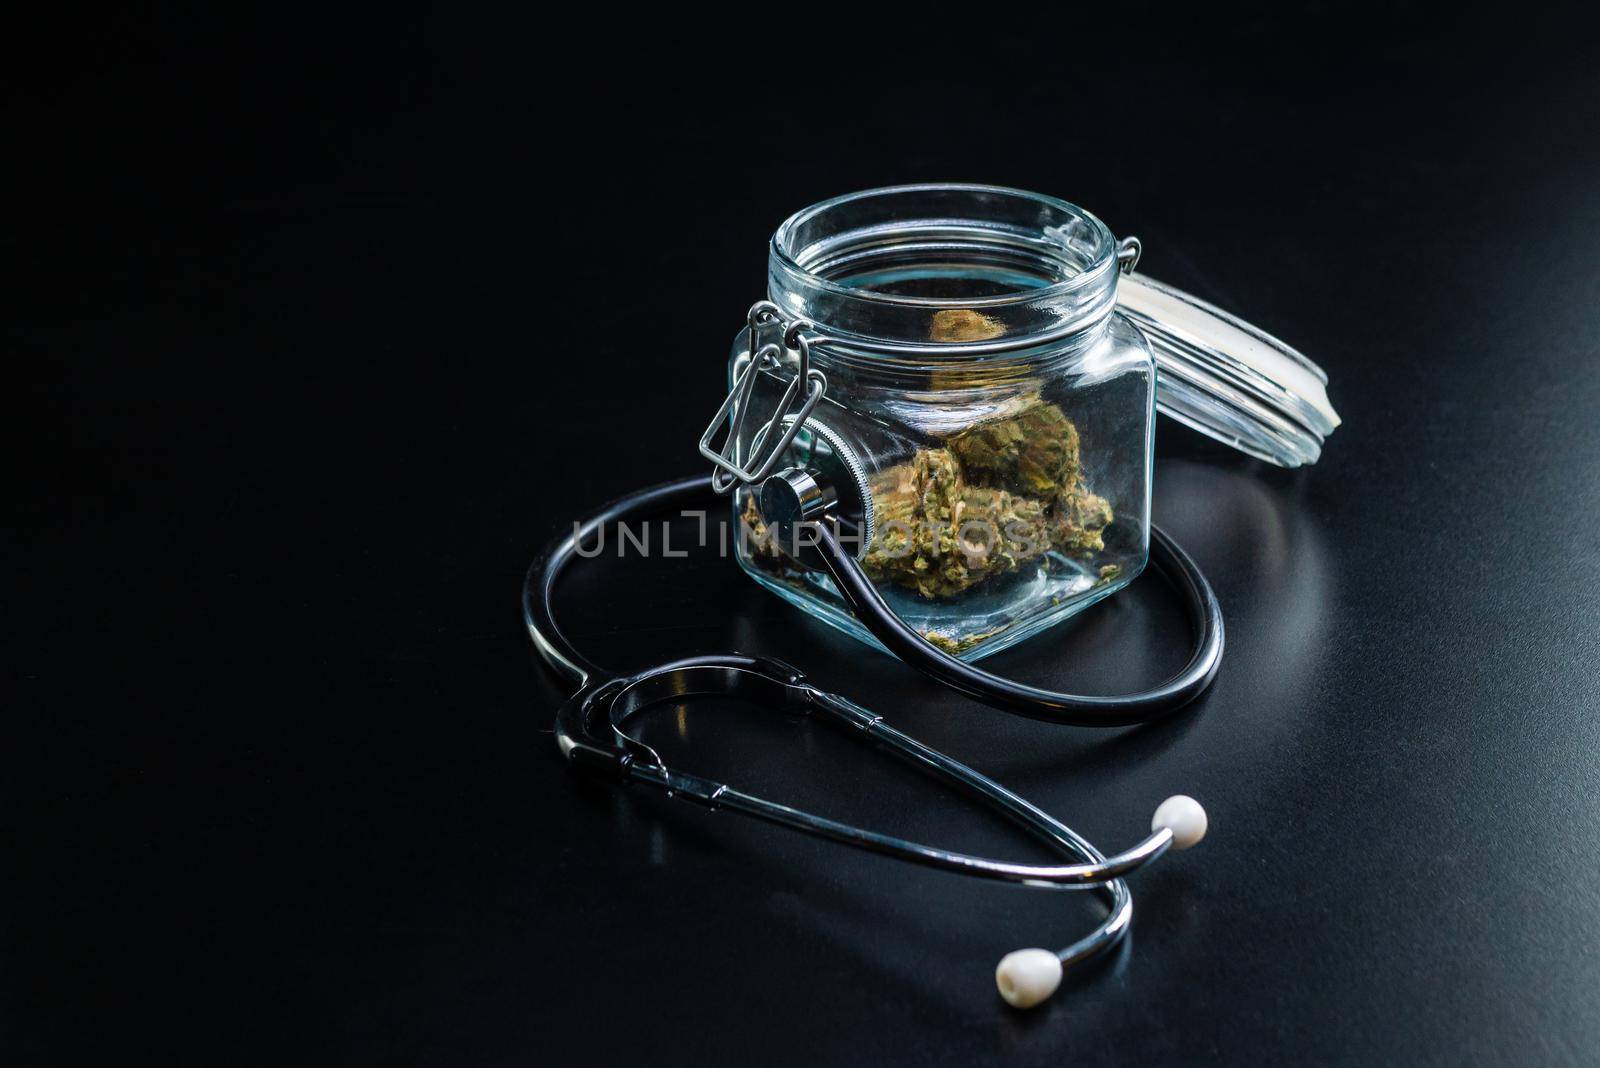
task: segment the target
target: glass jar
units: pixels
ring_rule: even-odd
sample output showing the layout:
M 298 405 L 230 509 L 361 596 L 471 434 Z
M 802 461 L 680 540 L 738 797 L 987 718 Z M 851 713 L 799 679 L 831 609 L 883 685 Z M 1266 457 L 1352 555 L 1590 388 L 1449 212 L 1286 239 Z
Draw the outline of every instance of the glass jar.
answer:
M 776 466 L 821 468 L 841 491 L 857 557 L 881 594 L 909 625 L 952 654 L 972 661 L 1018 642 L 1127 585 L 1147 559 L 1155 384 L 1153 355 L 1139 330 L 1116 312 L 1118 246 L 1104 223 L 1082 209 L 1051 197 L 991 187 L 939 185 L 876 190 L 831 200 L 796 214 L 779 228 L 770 244 L 769 293 L 777 324 L 803 323 L 788 339 L 810 338 L 810 368 L 826 385 Z M 876 642 L 848 611 L 825 574 L 769 534 L 752 485 L 734 491 L 737 560 L 756 581 L 805 610 L 871 644 Z M 781 343 L 743 401 L 755 415 L 739 423 L 735 456 L 752 457 L 763 451 L 766 412 L 791 407 L 799 353 Z M 761 322 L 738 335 L 730 365 L 730 383 L 738 383 L 763 338 Z

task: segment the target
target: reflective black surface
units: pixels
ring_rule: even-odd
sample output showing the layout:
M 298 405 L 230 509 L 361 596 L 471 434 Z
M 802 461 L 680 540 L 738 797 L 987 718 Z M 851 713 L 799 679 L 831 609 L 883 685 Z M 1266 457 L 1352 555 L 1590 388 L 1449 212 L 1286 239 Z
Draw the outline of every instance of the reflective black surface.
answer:
M 5 763 L 0 1058 L 8 1064 L 972 1063 L 986 1061 L 1564 1063 L 1600 1051 L 1600 754 L 1600 377 L 1600 87 L 1581 26 L 1440 26 L 1400 11 L 1372 32 L 1342 16 L 1224 21 L 1216 41 L 1107 31 L 1003 43 L 979 31 L 839 41 L 805 70 L 806 91 L 746 79 L 745 59 L 680 27 L 586 40 L 441 17 L 177 27 L 84 43 L 11 112 L 20 141 L 4 162 L 12 401 Z M 1212 815 L 1208 840 L 1132 879 L 1137 912 L 1128 950 L 1027 1015 L 999 1002 L 991 971 L 1009 949 L 1071 942 L 1095 916 L 1093 898 L 1004 888 L 915 869 L 571 775 L 553 752 L 550 720 L 565 691 L 533 661 L 517 613 L 522 571 L 548 535 L 617 492 L 698 468 L 693 443 L 721 394 L 728 343 L 763 282 L 765 239 L 787 213 L 824 197 L 891 181 L 986 180 L 1063 195 L 1145 241 L 1144 271 L 1254 320 L 1323 363 L 1344 422 L 1313 469 L 1277 471 L 1162 421 L 1153 514 L 1202 563 L 1224 603 L 1230 652 L 1211 695 L 1176 721 L 1116 733 L 1052 727 L 977 707 L 783 605 L 714 555 L 596 561 L 562 593 L 575 640 L 616 668 L 725 649 L 777 655 L 1048 808 L 1109 851 L 1136 842 L 1165 795 L 1192 793 Z M 1046 857 L 1015 830 L 821 728 L 707 702 L 657 716 L 643 733 L 674 762 L 826 813 L 985 854 Z M 1179 666 L 1184 623 L 1158 583 L 1143 580 L 1069 624 L 984 663 L 1039 683 L 1102 693 L 1144 685 Z

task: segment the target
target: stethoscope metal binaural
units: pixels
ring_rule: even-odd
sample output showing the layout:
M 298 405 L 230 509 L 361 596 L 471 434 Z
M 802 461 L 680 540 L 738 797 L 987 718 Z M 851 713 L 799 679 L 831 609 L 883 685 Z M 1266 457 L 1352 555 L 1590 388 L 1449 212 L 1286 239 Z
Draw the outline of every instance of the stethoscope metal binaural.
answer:
M 606 526 L 690 509 L 723 491 L 699 476 L 634 492 L 607 506 L 551 545 L 529 570 L 523 593 L 524 618 L 537 650 L 549 665 L 580 688 L 557 714 L 555 733 L 562 755 L 577 769 L 662 789 L 670 796 L 714 809 L 734 811 L 819 837 L 941 870 L 1039 888 L 1098 890 L 1108 902 L 1108 915 L 1090 934 L 1060 950 L 1024 949 L 1006 955 L 995 970 L 998 992 L 1012 1006 L 1031 1008 L 1055 992 L 1065 968 L 1093 958 L 1118 945 L 1132 922 L 1132 897 L 1123 877 L 1172 849 L 1187 849 L 1206 833 L 1206 813 L 1195 800 L 1178 794 L 1156 808 L 1149 836 L 1130 849 L 1109 857 L 1060 821 L 985 775 L 911 738 L 848 698 L 819 689 L 794 668 L 775 659 L 734 654 L 702 656 L 661 664 L 629 676 L 610 675 L 586 659 L 559 630 L 551 606 L 556 583 L 578 548 Z M 1071 861 L 1060 865 L 1017 864 L 936 848 L 821 817 L 667 766 L 659 754 L 627 733 L 628 720 L 652 707 L 697 696 L 730 696 L 792 714 L 811 715 L 865 742 L 875 744 L 1009 817 Z M 853 612 L 883 645 L 911 666 L 978 701 L 1030 718 L 1084 726 L 1119 726 L 1159 719 L 1190 702 L 1210 685 L 1220 665 L 1225 641 L 1220 607 L 1202 572 L 1179 546 L 1153 525 L 1150 529 L 1150 561 L 1181 596 L 1195 637 L 1189 663 L 1170 680 L 1142 693 L 1119 696 L 1083 696 L 1037 689 L 984 672 L 935 648 L 896 616 L 840 542 L 834 507 L 837 497 L 816 472 L 795 468 L 770 475 L 760 485 L 762 513 L 770 525 L 797 539 L 802 532 Z

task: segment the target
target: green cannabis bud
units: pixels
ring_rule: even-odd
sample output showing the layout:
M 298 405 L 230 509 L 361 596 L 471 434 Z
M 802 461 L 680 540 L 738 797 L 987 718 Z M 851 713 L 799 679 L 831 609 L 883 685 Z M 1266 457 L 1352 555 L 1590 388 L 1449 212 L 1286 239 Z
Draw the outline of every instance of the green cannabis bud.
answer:
M 1004 632 L 1005 626 L 991 630 L 958 638 L 942 632 L 933 630 L 921 632 L 923 637 L 931 644 L 951 656 L 958 656 L 999 634 Z
M 1080 483 L 1060 495 L 1052 505 L 1050 526 L 1052 543 L 1057 549 L 1070 554 L 1079 555 L 1104 550 L 1103 531 L 1113 521 L 1113 512 L 1109 502 L 1087 490 Z
M 939 563 L 954 554 L 955 544 L 950 521 L 962 490 L 961 473 L 953 455 L 947 449 L 926 449 L 917 451 L 910 462 L 886 469 L 873 477 L 871 489 L 876 517 L 876 535 L 862 564 L 873 581 L 892 581 L 914 588 L 928 598 L 940 595 Z
M 1004 486 L 1048 501 L 1073 487 L 1080 473 L 1079 435 L 1075 426 L 1055 405 L 1035 402 L 1015 416 L 980 424 L 950 439 L 949 446 L 961 462 L 966 477 L 975 482 Z
M 1005 334 L 1005 327 L 995 319 L 973 309 L 943 309 L 933 314 L 930 324 L 930 339 L 939 342 L 953 343 L 990 340 Z
M 882 471 L 874 480 L 872 491 L 877 517 L 877 535 L 863 563 L 870 578 L 905 586 L 930 599 L 957 594 L 996 574 L 1010 573 L 1049 550 L 1047 512 L 1044 503 L 1000 489 L 966 485 L 958 461 L 949 449 L 920 449 L 910 462 Z
M 1085 485 L 1078 429 L 1060 408 L 1033 395 L 1018 398 L 1008 411 L 950 436 L 944 447 L 917 448 L 908 461 L 879 471 L 869 482 L 876 519 L 875 537 L 861 563 L 873 582 L 898 584 L 929 600 L 952 597 L 996 577 L 1017 572 L 1053 552 L 1087 561 L 1104 548 L 1103 532 L 1113 521 L 1113 507 Z M 748 494 L 740 511 L 740 526 L 750 562 L 788 581 L 796 581 L 761 515 L 754 494 Z M 961 653 L 996 633 L 962 638 L 930 632 L 927 639 L 949 652 Z M 1111 581 L 1120 574 L 1119 566 L 1099 569 L 1100 582 Z M 977 323 L 951 320 L 949 329 L 977 329 Z
M 945 448 L 919 449 L 909 462 L 879 472 L 870 486 L 877 516 L 877 534 L 863 563 L 870 578 L 907 587 L 928 599 L 953 596 L 995 576 L 1013 573 L 1052 550 L 1081 558 L 1104 549 L 1103 532 L 1114 519 L 1111 505 L 1084 485 L 1078 429 L 1056 405 L 1044 403 L 1034 396 L 1011 414 L 973 426 L 950 438 Z
M 762 565 L 771 566 L 783 557 L 776 538 L 770 535 L 768 528 L 762 516 L 754 493 L 747 493 L 740 514 L 741 544 L 748 548 L 751 560 Z

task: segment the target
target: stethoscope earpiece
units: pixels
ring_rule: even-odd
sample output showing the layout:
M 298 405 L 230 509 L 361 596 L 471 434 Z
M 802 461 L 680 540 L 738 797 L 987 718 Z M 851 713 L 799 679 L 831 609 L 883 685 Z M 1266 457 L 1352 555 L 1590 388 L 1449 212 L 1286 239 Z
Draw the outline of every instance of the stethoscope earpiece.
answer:
M 1202 806 L 1192 797 L 1180 794 L 1167 798 L 1156 810 L 1152 819 L 1152 831 L 1158 831 L 1164 828 L 1171 830 L 1173 835 L 1172 849 L 1185 850 L 1200 842 L 1206 833 L 1208 826 L 1207 814 Z
M 1059 987 L 1064 971 L 1060 957 L 1053 951 L 1037 947 L 1010 952 L 1000 960 L 995 973 L 996 984 L 1002 998 L 1013 1007 L 1021 1009 L 1031 1008 L 1048 999 Z
M 1058 989 L 1064 972 L 1061 956 L 1055 951 L 1039 948 L 1015 950 L 1004 956 L 997 965 L 995 973 L 996 985 L 1002 999 L 1015 1008 L 1029 1009 L 1045 1001 Z M 1152 820 L 1152 832 L 1171 831 L 1171 848 L 1182 851 L 1198 844 L 1207 831 L 1207 815 L 1198 801 L 1186 795 L 1173 795 L 1157 807 Z

